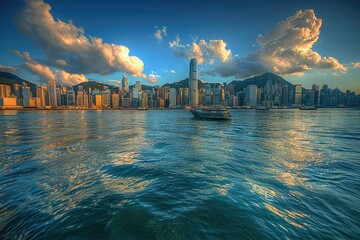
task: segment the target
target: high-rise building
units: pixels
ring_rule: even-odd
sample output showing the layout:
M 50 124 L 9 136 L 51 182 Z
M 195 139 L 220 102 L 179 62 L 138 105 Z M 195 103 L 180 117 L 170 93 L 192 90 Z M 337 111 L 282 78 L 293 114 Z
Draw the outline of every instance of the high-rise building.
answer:
M 195 58 L 192 58 L 190 62 L 189 81 L 190 96 L 189 97 L 189 103 L 191 107 L 195 107 L 198 106 L 198 75 L 197 62 Z
M 210 84 L 206 84 L 205 87 L 205 105 L 211 105 L 211 86 Z
M 285 83 L 282 87 L 282 105 L 284 106 L 288 106 L 289 102 L 288 99 L 289 101 L 289 91 L 287 83 L 286 85 Z
M 22 86 L 22 90 L 23 106 L 26 107 L 30 107 L 30 100 L 31 94 L 30 89 L 25 82 L 23 82 Z
M 67 105 L 70 106 L 74 106 L 75 104 L 75 92 L 71 89 L 72 90 L 68 90 L 66 96 L 67 94 Z
M 124 96 L 128 96 L 127 95 L 129 91 L 129 86 L 128 79 L 124 76 L 123 75 L 122 82 L 122 90 L 124 94 Z
M 134 108 L 138 108 L 139 106 L 139 92 L 138 90 L 134 88 L 132 91 L 132 104 Z
M 297 105 L 301 105 L 302 103 L 302 85 L 300 84 L 296 84 L 295 87 L 295 104 Z
M 106 91 L 102 91 L 101 96 L 102 96 L 101 100 L 102 104 L 102 106 L 106 107 L 110 107 L 111 106 L 110 103 L 110 90 L 108 89 L 104 90 Z
M 117 108 L 119 107 L 120 97 L 119 97 L 120 95 L 116 93 L 113 93 L 112 96 L 112 106 L 113 108 Z
M 255 85 L 249 85 L 248 87 L 247 85 L 246 92 L 246 97 L 247 103 L 251 106 L 256 106 L 257 104 L 257 86 Z
M 57 102 L 56 87 L 56 83 L 52 81 L 49 81 L 48 84 L 49 103 L 50 106 L 53 107 L 57 107 Z
M 140 91 L 142 91 L 142 85 L 141 81 L 136 81 L 135 84 L 135 88 Z
M 320 86 L 318 84 L 314 84 L 312 85 L 312 89 L 314 92 L 314 105 L 318 106 L 319 104 L 320 106 Z
M 213 105 L 221 105 L 221 93 L 220 86 L 218 87 L 216 87 L 212 89 L 213 103 Z
M 41 108 L 45 107 L 46 105 L 46 96 L 47 88 L 43 86 L 37 86 L 36 91 L 36 97 L 38 98 L 38 102 L 37 105 Z
M 10 85 L 6 85 L 0 84 L 0 97 L 5 98 L 9 98 L 11 94 L 10 87 Z
M 175 88 L 170 88 L 169 107 L 172 108 L 176 107 L 176 100 L 177 92 Z

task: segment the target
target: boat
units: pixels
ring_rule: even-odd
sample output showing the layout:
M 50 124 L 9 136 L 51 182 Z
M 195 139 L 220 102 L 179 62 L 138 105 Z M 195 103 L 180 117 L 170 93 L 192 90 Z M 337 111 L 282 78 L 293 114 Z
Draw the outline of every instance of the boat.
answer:
M 142 111 L 147 110 L 149 109 L 146 107 L 138 107 L 138 110 Z
M 298 109 L 303 110 L 317 110 L 317 107 L 313 105 L 302 105 L 298 107 L 300 108 Z
M 265 106 L 259 106 L 254 109 L 258 110 L 269 110 L 269 108 Z
M 190 112 L 196 117 L 194 118 L 209 119 L 228 120 L 231 119 L 231 116 L 228 110 L 229 109 L 227 109 L 223 107 L 209 107 L 211 108 L 206 108 L 190 109 Z

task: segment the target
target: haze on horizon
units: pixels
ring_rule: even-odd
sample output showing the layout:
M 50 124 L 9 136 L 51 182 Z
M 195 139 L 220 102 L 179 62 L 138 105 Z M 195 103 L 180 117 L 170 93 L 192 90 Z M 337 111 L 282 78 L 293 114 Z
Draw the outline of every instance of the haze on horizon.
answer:
M 1 3 L 0 25 L 3 33 L 1 39 L 0 70 L 14 73 L 25 79 L 34 80 L 41 84 L 53 79 L 71 85 L 90 79 L 117 85 L 124 74 L 129 77 L 131 84 L 137 79 L 149 84 L 161 84 L 181 80 L 188 76 L 188 67 L 190 58 L 196 58 L 199 64 L 200 78 L 210 82 L 220 82 L 246 78 L 266 72 L 272 72 L 281 76 L 293 83 L 302 83 L 304 87 L 310 87 L 312 83 L 325 84 L 345 90 L 350 89 L 360 92 L 360 35 L 358 28 L 360 3 L 356 1 L 303 1 L 299 2 L 277 1 L 270 6 L 265 2 L 219 1 L 177 1 L 169 3 L 150 3 L 146 1 L 121 3 L 114 1 L 54 1 L 32 0 L 21 1 L 15 0 Z

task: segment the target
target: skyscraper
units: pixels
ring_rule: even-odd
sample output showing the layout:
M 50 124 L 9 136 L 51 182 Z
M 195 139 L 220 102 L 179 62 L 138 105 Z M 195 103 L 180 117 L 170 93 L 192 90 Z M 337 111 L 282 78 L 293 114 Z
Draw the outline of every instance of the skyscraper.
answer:
M 57 107 L 57 102 L 56 87 L 56 83 L 52 81 L 49 81 L 48 84 L 49 101 L 50 106 L 55 107 Z
M 257 104 L 257 86 L 255 85 L 249 85 L 248 87 L 247 85 L 246 93 L 246 97 L 247 103 L 251 106 L 256 106 Z
M 300 84 L 296 84 L 295 87 L 295 104 L 297 105 L 301 105 L 302 103 L 302 85 Z
M 197 62 L 195 58 L 192 58 L 190 62 L 189 81 L 190 96 L 189 97 L 189 103 L 191 107 L 195 107 L 198 106 L 198 77 L 197 66 Z
M 138 91 L 142 91 L 142 85 L 141 81 L 136 81 L 135 84 L 135 86 Z
M 127 95 L 129 91 L 129 87 L 128 80 L 125 76 L 123 76 L 122 81 L 122 89 L 125 97 Z

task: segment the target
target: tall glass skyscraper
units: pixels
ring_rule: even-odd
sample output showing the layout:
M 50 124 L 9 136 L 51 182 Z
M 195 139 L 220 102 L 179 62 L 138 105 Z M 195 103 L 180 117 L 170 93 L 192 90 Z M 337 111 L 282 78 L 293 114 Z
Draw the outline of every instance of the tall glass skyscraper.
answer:
M 124 94 L 125 97 L 129 91 L 129 87 L 128 80 L 125 76 L 123 76 L 122 81 L 122 90 Z
M 57 102 L 56 87 L 56 83 L 52 81 L 49 81 L 48 84 L 49 101 L 50 106 L 55 107 L 57 107 Z
M 192 58 L 190 62 L 189 81 L 189 87 L 190 91 L 189 98 L 189 103 L 191 107 L 194 107 L 198 106 L 198 75 L 197 62 L 195 58 Z

